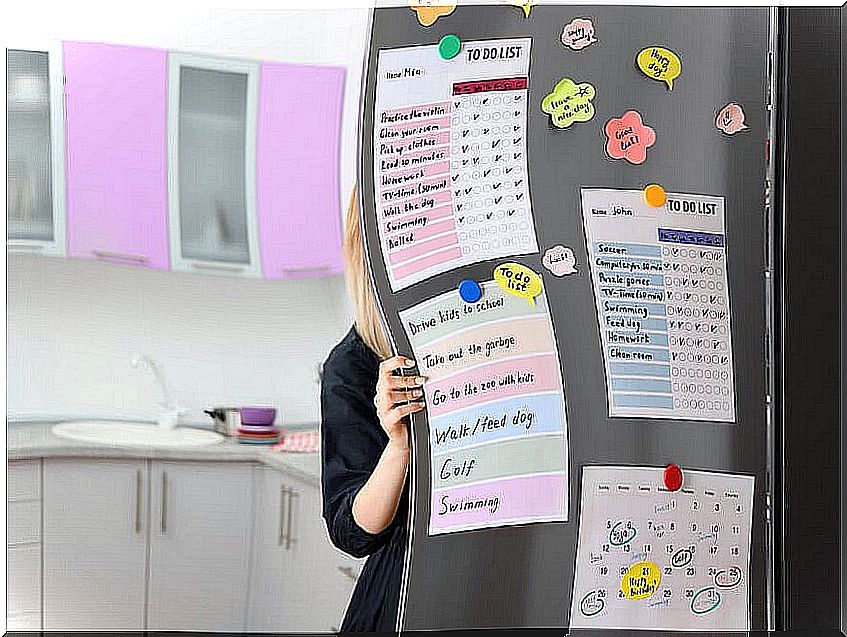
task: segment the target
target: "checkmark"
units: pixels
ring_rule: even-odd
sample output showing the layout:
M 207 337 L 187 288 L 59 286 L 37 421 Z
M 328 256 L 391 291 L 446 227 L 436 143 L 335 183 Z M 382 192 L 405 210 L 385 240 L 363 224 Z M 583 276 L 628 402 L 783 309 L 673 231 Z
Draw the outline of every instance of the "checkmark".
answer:
M 522 141 L 522 138 L 513 138 L 513 144 L 517 145 L 518 144 Z
M 520 111 L 514 111 L 514 114 L 516 117 L 520 115 Z
M 486 99 L 483 99 L 482 104 L 485 105 L 488 103 L 488 98 L 484 98 Z
M 514 153 L 514 159 L 519 159 L 522 155 L 522 153 Z
M 457 204 L 457 211 L 461 211 L 462 207 L 463 209 L 463 204 Z
M 456 197 L 460 197 L 461 195 L 461 189 L 459 189 L 454 191 L 454 196 Z
M 486 135 L 489 133 L 489 129 L 488 128 L 484 128 L 486 129 L 483 129 L 483 134 L 487 134 Z
M 455 108 L 459 108 L 461 104 L 461 102 L 455 101 L 454 100 L 454 104 Z
M 503 157 L 503 155 L 497 155 L 494 160 L 494 162 L 496 162 L 500 161 Z
M 468 164 L 468 160 L 462 160 L 462 165 L 466 165 Z
M 473 164 L 477 165 L 478 163 L 479 165 L 479 157 L 475 157 L 477 158 L 473 158 Z
M 499 139 L 493 142 L 492 143 L 492 148 L 496 148 L 500 144 L 501 140 L 500 141 Z
M 467 137 L 469 133 L 469 130 L 465 130 L 462 132 L 462 136 L 464 137 Z
M 524 179 L 521 179 L 514 182 L 514 186 L 517 188 L 518 187 L 522 184 L 523 180 Z
M 497 183 L 497 184 L 492 186 L 493 189 L 495 190 L 499 189 L 502 185 L 502 183 Z
M 515 212 L 515 210 L 513 209 L 511 209 L 507 212 L 508 216 L 512 216 Z
M 466 188 L 464 191 L 466 195 L 471 193 L 472 189 L 473 188 Z
M 505 174 L 508 174 L 514 170 L 514 167 L 510 167 L 505 169 Z
M 480 116 L 479 114 L 475 114 L 474 117 L 474 121 L 478 120 Z
M 457 174 L 452 176 L 452 181 L 456 181 L 459 175 Z
M 491 219 L 493 215 L 493 213 L 487 213 L 486 216 L 487 219 Z
M 458 223 L 462 224 L 465 218 L 463 215 L 462 217 L 458 217 Z
M 469 147 L 468 145 L 463 145 L 462 148 L 462 153 L 466 153 L 468 151 Z
M 515 101 L 520 101 L 522 99 L 522 95 L 516 95 L 514 98 Z
M 491 170 L 492 169 L 487 169 L 486 171 L 485 169 L 483 176 L 486 177 L 490 174 Z
M 499 204 L 503 197 L 502 196 L 500 197 L 496 197 L 494 201 L 496 203 L 494 204 Z
M 520 128 L 520 126 L 518 125 L 514 125 L 513 128 L 514 131 L 518 131 Z
M 516 200 L 521 200 L 523 196 L 523 193 L 516 195 Z

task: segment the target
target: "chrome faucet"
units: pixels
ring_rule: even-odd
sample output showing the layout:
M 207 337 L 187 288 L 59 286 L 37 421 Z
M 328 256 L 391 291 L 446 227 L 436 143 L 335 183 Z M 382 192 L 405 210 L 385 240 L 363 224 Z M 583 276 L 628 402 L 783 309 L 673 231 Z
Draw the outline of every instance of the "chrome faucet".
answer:
M 135 355 L 131 360 L 131 365 L 133 369 L 146 369 L 152 372 L 161 391 L 163 396 L 163 402 L 159 403 L 163 409 L 157 417 L 156 420 L 158 426 L 163 428 L 170 429 L 178 425 L 179 417 L 185 413 L 185 412 L 175 405 L 172 400 L 165 375 L 155 361 L 150 357 L 146 355 Z

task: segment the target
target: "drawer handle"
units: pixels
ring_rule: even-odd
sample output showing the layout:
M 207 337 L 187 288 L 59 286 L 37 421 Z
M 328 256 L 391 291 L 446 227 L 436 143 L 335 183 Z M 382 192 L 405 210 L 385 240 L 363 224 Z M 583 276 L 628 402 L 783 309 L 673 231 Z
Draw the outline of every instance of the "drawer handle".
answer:
M 146 255 L 126 253 L 106 250 L 95 249 L 90 252 L 96 257 L 106 259 L 130 261 L 140 263 L 145 263 L 149 261 L 149 257 Z

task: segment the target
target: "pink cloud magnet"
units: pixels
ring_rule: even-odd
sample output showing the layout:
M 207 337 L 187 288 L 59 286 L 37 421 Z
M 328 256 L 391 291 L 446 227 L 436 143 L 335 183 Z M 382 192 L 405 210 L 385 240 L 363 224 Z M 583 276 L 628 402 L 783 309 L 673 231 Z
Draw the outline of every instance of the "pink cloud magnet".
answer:
M 610 119 L 605 125 L 604 131 L 607 138 L 606 149 L 608 156 L 614 159 L 625 159 L 633 164 L 642 164 L 646 159 L 647 149 L 655 143 L 656 137 L 655 131 L 650 127 L 644 124 L 640 113 L 634 110 L 625 112 L 622 117 Z

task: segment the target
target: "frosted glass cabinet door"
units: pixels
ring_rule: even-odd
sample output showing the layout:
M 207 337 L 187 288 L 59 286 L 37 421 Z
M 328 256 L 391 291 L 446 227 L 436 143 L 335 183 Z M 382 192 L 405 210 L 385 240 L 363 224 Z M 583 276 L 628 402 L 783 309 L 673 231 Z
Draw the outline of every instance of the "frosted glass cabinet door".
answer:
M 174 269 L 249 275 L 259 275 L 259 266 L 255 201 L 255 153 L 258 64 L 235 60 L 220 60 L 170 53 L 169 137 L 171 241 Z
M 7 246 L 10 251 L 63 254 L 65 250 L 63 137 L 62 67 L 60 49 L 58 44 L 46 46 L 41 50 L 8 48 L 6 52 L 7 78 L 7 156 L 6 160 L 7 186 Z

